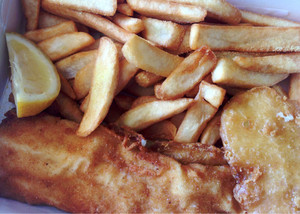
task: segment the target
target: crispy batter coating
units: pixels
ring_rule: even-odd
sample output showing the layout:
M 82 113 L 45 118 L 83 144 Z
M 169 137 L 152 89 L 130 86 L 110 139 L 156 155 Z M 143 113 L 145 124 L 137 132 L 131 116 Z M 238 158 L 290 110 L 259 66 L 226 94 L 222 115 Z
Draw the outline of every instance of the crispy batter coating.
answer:
M 236 212 L 241 210 L 233 197 L 232 191 L 235 183 L 228 166 L 205 166 L 198 164 L 182 165 L 173 159 L 158 153 L 152 152 L 136 147 L 129 149 L 122 143 L 124 137 L 109 129 L 101 126 L 87 138 L 79 137 L 75 134 L 78 127 L 76 123 L 46 115 L 42 115 L 33 117 L 20 119 L 8 119 L 0 125 L 0 196 L 12 198 L 34 204 L 47 204 L 69 212 L 119 212 Z
M 299 212 L 300 208 L 300 155 L 300 111 L 291 103 L 287 101 L 273 89 L 266 87 L 259 87 L 237 95 L 231 99 L 224 109 L 221 119 L 221 135 L 225 148 L 225 157 L 231 167 L 238 184 L 235 186 L 234 193 L 235 198 L 239 201 L 243 208 L 249 212 L 260 213 L 294 213 Z

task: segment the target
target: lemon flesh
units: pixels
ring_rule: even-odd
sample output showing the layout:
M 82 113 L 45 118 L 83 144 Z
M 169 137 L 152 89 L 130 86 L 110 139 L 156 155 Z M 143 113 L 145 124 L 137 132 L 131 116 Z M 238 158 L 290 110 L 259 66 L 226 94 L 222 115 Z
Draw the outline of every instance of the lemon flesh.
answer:
M 12 90 L 14 97 L 17 110 L 17 117 L 24 117 L 36 115 L 48 107 L 55 99 L 58 95 L 60 90 L 60 80 L 55 67 L 49 58 L 33 43 L 21 35 L 14 33 L 6 33 L 6 37 L 9 55 L 9 59 L 11 67 Z

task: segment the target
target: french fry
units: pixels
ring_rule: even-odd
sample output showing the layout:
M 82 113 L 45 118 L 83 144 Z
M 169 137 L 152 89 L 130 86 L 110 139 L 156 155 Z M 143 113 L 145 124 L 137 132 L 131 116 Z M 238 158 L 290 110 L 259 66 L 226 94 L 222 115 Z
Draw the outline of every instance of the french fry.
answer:
M 141 131 L 141 133 L 146 139 L 153 140 L 173 140 L 176 134 L 177 129 L 175 125 L 171 122 L 167 120 L 166 120 L 159 122 Z
M 201 96 L 208 102 L 216 108 L 219 108 L 220 106 L 223 102 L 226 92 L 226 90 L 214 84 L 211 84 L 203 80 L 200 85 L 199 90 L 200 96 Z
M 29 31 L 23 35 L 34 42 L 39 42 L 52 37 L 67 33 L 77 32 L 77 29 L 75 23 L 72 21 L 66 21 L 68 22 L 63 22 L 57 25 L 50 27 L 37 30 Z
M 185 32 L 185 27 L 183 26 L 170 21 L 165 21 L 151 18 L 143 17 L 142 18 L 145 28 L 142 33 L 142 36 L 146 39 L 154 43 L 158 46 L 173 50 L 177 50 L 182 42 Z
M 265 27 L 243 26 L 225 26 L 193 24 L 191 28 L 190 43 L 191 49 L 197 49 L 203 45 L 207 45 L 213 50 L 231 50 L 238 51 L 261 52 L 295 52 L 300 51 L 300 27 Z
M 91 62 L 78 71 L 74 79 L 74 85 L 73 87 L 76 94 L 77 99 L 81 99 L 85 97 L 89 92 L 91 85 L 92 78 L 93 72 L 95 66 L 95 62 Z
M 127 2 L 132 9 L 143 15 L 155 18 L 161 19 L 183 23 L 194 23 L 198 22 L 203 21 L 206 15 L 206 10 L 199 6 L 188 5 L 171 2 L 156 0 L 127 0 Z
M 41 10 L 39 14 L 38 27 L 39 29 L 51 27 L 62 23 L 65 22 L 70 21 L 70 20 L 54 15 L 44 11 L 45 10 Z
M 133 11 L 127 3 L 122 3 L 124 4 L 118 4 L 117 7 L 117 11 L 125 15 L 129 16 L 133 16 Z
M 141 130 L 150 126 L 160 121 L 162 121 L 179 113 L 187 109 L 190 105 L 194 103 L 193 99 L 184 98 L 176 100 L 166 101 L 160 100 L 147 103 L 140 105 L 126 112 L 118 119 L 117 124 L 121 126 L 126 126 L 134 130 Z
M 162 84 L 161 87 L 157 87 L 157 90 L 155 90 L 155 95 L 160 99 L 174 99 L 182 97 L 185 93 L 189 91 L 194 87 L 213 69 L 216 64 L 216 57 L 208 47 L 204 46 L 203 47 L 195 51 L 182 61 L 178 66 L 166 79 Z
M 203 144 L 209 145 L 213 145 L 221 138 L 220 133 L 220 125 L 221 115 L 221 111 L 219 111 L 207 124 L 201 135 L 200 142 Z
M 82 51 L 83 51 L 97 50 L 99 48 L 100 38 L 99 39 L 95 39 L 95 42 L 92 44 L 82 49 Z
M 131 17 L 118 13 L 112 17 L 113 22 L 129 32 L 136 34 L 144 30 L 144 25 L 142 20 L 138 18 Z
M 116 91 L 116 95 L 122 91 L 133 77 L 136 73 L 138 70 L 138 68 L 134 65 L 130 63 L 125 59 L 124 59 L 120 61 L 119 66 L 119 76 L 118 85 Z
M 288 77 L 288 74 L 276 74 L 256 72 L 250 71 L 242 68 L 235 63 L 235 62 L 228 58 L 221 58 L 218 62 L 216 67 L 212 72 L 212 79 L 214 83 L 228 86 L 233 87 L 246 88 L 250 88 L 258 86 L 270 86 L 274 85 L 279 82 Z
M 190 39 L 190 34 L 191 26 L 185 26 L 186 31 L 185 32 L 184 37 L 183 35 L 183 39 L 178 49 L 173 51 L 174 50 L 168 51 L 171 53 L 177 55 L 179 55 L 190 52 L 193 50 L 190 47 L 189 41 Z
M 72 99 L 68 96 L 67 96 L 62 93 L 60 93 L 56 99 L 55 101 L 56 101 L 58 108 L 60 114 L 65 118 L 73 121 L 79 123 L 81 122 L 83 114 L 80 110 L 77 103 Z
M 232 5 L 226 1 L 222 0 L 213 0 L 215 1 L 207 0 L 168 0 L 168 1 L 180 3 L 185 4 L 192 4 L 190 5 L 200 6 L 207 10 L 207 16 L 221 21 L 229 24 L 234 25 L 239 23 L 241 19 L 241 14 L 239 10 Z
M 38 25 L 38 20 L 40 8 L 40 0 L 22 0 L 21 2 L 23 7 L 23 11 L 27 22 L 26 25 L 26 29 L 27 31 L 31 31 L 37 29 Z
M 181 57 L 170 54 L 152 45 L 148 42 L 140 37 L 134 35 L 123 45 L 122 51 L 124 56 L 129 62 L 146 71 L 151 72 L 157 75 L 167 77 L 180 63 L 183 59 Z
M 51 60 L 54 61 L 58 60 L 70 55 L 91 44 L 94 42 L 94 38 L 88 34 L 83 32 L 74 32 L 72 33 L 68 33 L 56 36 L 42 41 L 38 43 L 39 48 L 47 55 L 48 55 Z
M 88 93 L 90 89 L 91 85 L 92 75 L 94 66 L 94 62 L 91 62 L 77 72 L 74 83 L 74 90 L 78 99 L 85 97 Z M 124 88 L 130 80 L 135 74 L 138 70 L 135 66 L 129 63 L 128 63 L 126 59 L 124 59 L 119 62 L 119 76 L 118 85 L 116 91 L 116 96 L 121 90 L 125 89 Z
M 89 93 L 83 100 L 81 104 L 80 105 L 80 109 L 82 112 L 86 112 L 90 98 Z
M 137 98 L 133 101 L 131 108 L 134 108 L 138 106 L 139 105 L 154 101 L 155 101 L 159 100 L 154 96 L 141 96 Z
M 97 15 L 91 13 L 85 12 L 81 12 L 62 7 L 59 6 L 50 2 L 52 0 L 43 0 L 42 2 L 42 6 L 45 10 L 50 12 L 51 13 L 67 18 L 85 25 L 99 31 L 100 32 L 117 41 L 124 43 L 133 35 L 122 28 L 113 23 L 107 19 Z
M 294 53 L 292 54 L 282 54 L 269 56 L 253 57 L 247 57 L 237 56 L 233 58 L 233 61 L 239 65 L 241 67 L 252 71 L 270 73 L 300 73 L 300 54 L 298 53 Z
M 153 85 L 157 83 L 163 79 L 164 77 L 157 75 L 156 74 L 145 71 L 141 71 L 135 76 L 135 80 L 137 83 L 138 84 L 143 87 L 148 87 Z
M 79 70 L 83 69 L 87 64 L 95 62 L 97 55 L 97 50 L 94 50 L 90 51 L 85 51 L 79 52 L 63 59 L 55 63 L 55 65 L 59 72 L 67 79 L 75 78 L 76 75 Z
M 289 95 L 289 99 L 297 101 L 300 106 L 300 74 L 292 74 L 290 80 Z
M 63 75 L 58 72 L 60 78 L 61 86 L 61 91 L 65 93 L 63 94 L 65 94 L 74 100 L 76 99 L 76 96 L 74 91 L 72 87 L 68 81 L 63 77 Z
M 186 97 L 193 98 L 196 96 L 199 90 L 200 83 L 199 83 L 195 86 L 185 94 Z
M 123 94 L 118 94 L 120 95 L 115 96 L 114 100 L 116 104 L 121 110 L 128 111 L 128 110 L 132 108 L 131 107 L 133 103 L 133 101 L 136 99 L 132 96 Z
M 38 28 L 41 29 L 51 27 L 60 24 L 64 22 L 70 21 L 71 20 L 67 19 L 51 14 L 46 12 L 42 10 L 41 10 L 39 15 L 39 19 L 38 24 L 39 24 Z M 77 22 L 75 22 L 77 30 L 80 32 L 84 32 L 89 33 L 89 31 L 87 27 Z
M 106 37 L 102 37 L 99 46 L 97 59 L 96 59 L 92 82 L 89 94 L 89 100 L 87 108 L 84 114 L 83 118 L 77 131 L 77 135 L 82 136 L 87 136 L 96 129 L 106 116 L 109 110 L 109 108 L 113 100 L 116 88 L 117 88 L 119 71 L 118 53 L 114 43 L 110 39 Z
M 99 39 L 96 39 L 94 43 L 89 46 L 86 47 L 81 50 L 82 51 L 87 51 L 94 50 L 98 49 L 100 41 L 100 37 Z M 122 60 L 124 57 L 122 51 L 123 44 L 119 43 L 120 42 L 115 42 L 116 47 L 118 51 L 119 60 Z
M 180 126 L 185 116 L 186 112 L 186 111 L 183 112 L 178 114 L 174 116 L 169 119 L 176 127 L 178 129 Z
M 166 142 L 167 141 L 155 141 L 146 145 L 150 150 L 161 153 L 167 156 L 171 157 L 180 162 L 184 164 L 189 164 L 196 163 L 206 165 L 228 165 L 224 157 L 224 154 L 222 150 L 216 147 L 202 144 L 200 143 L 190 143 L 186 144 L 178 143 L 170 141 Z
M 79 0 L 48 0 L 49 3 L 56 4 L 60 7 L 66 7 L 70 9 L 81 11 L 89 12 L 106 16 L 112 16 L 115 14 L 117 7 L 117 1 L 115 0 L 104 0 L 106 1 L 92 0 L 85 1 Z
M 142 87 L 135 82 L 136 81 L 133 81 L 129 82 L 125 90 L 129 93 L 135 96 L 153 96 L 154 94 L 154 87 L 152 86 L 145 88 L 146 87 Z
M 257 26 L 269 26 L 288 27 L 293 27 L 300 26 L 300 23 L 295 22 L 283 19 L 276 17 L 269 16 L 256 13 L 244 10 L 240 10 L 242 16 L 241 21 L 246 23 L 250 23 Z
M 197 142 L 208 121 L 213 118 L 213 117 L 217 111 L 217 108 L 216 108 L 207 102 L 201 97 L 200 98 L 198 93 L 198 98 L 194 98 L 198 101 L 188 109 L 182 122 L 178 129 L 177 133 L 174 139 L 175 142 L 184 143 L 193 143 Z
M 276 55 L 276 53 L 268 52 L 244 52 L 228 51 L 214 51 L 214 52 L 218 59 L 220 58 L 224 58 L 224 57 L 233 59 L 233 58 L 237 56 L 246 57 L 258 57 Z
M 280 95 L 285 99 L 287 99 L 288 95 L 286 91 L 285 91 L 281 85 L 277 84 L 275 85 L 273 85 L 272 88 Z

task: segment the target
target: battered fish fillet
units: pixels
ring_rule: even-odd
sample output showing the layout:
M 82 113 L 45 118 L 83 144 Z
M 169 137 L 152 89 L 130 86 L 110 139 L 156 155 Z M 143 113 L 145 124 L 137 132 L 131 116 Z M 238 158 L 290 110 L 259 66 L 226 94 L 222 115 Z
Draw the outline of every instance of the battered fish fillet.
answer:
M 150 145 L 147 144 L 147 146 L 150 150 L 159 152 L 165 155 L 173 158 L 181 163 L 185 164 L 192 163 L 198 163 L 206 165 L 228 165 L 224 157 L 224 154 L 222 150 L 214 146 L 202 144 L 203 143 L 181 143 L 170 141 L 155 141 L 150 143 Z
M 234 96 L 225 107 L 221 119 L 221 135 L 225 148 L 225 157 L 231 167 L 238 184 L 235 186 L 234 195 L 244 209 L 250 212 L 261 213 L 298 213 L 300 209 L 300 113 L 293 104 L 287 101 L 273 89 L 266 87 L 255 88 L 244 93 Z
M 124 146 L 123 137 L 102 126 L 86 138 L 77 137 L 76 132 L 78 127 L 76 123 L 46 115 L 39 116 L 22 119 L 8 119 L 0 125 L 0 196 L 12 198 L 32 204 L 47 204 L 69 212 L 93 213 L 98 212 L 234 212 L 240 211 L 239 205 L 235 200 L 232 193 L 235 182 L 228 166 L 205 166 L 198 164 L 182 165 L 173 159 L 155 152 L 148 152 L 138 147 L 129 150 Z

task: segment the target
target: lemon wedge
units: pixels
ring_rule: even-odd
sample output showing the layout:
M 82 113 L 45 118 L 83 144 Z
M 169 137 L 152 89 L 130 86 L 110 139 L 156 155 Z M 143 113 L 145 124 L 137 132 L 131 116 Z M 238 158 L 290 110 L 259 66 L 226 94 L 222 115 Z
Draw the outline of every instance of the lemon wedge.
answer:
M 17 117 L 24 117 L 36 115 L 48 107 L 55 99 L 58 95 L 60 90 L 60 80 L 55 67 L 51 61 L 35 44 L 19 34 L 15 33 L 6 33 L 6 38 L 9 55 L 9 59 L 11 67 L 11 72 L 12 90 L 17 110 Z

